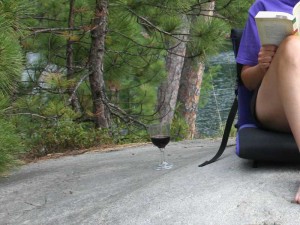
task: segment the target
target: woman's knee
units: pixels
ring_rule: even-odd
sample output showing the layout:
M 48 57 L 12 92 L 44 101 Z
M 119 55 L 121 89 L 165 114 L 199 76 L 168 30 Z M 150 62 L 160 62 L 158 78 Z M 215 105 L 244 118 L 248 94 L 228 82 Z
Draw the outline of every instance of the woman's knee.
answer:
M 300 72 L 300 37 L 295 35 L 291 35 L 284 39 L 283 41 L 278 48 L 274 58 L 272 62 L 272 69 L 274 69 L 276 74 L 279 76 L 281 75 L 286 76 L 285 74 L 287 73 L 294 74 L 299 74 Z
M 279 57 L 283 59 L 286 61 L 288 60 L 297 61 L 297 63 L 299 63 L 300 55 L 300 37 L 295 35 L 291 35 L 289 36 L 283 40 L 278 49 L 279 50 L 277 50 L 281 57 Z

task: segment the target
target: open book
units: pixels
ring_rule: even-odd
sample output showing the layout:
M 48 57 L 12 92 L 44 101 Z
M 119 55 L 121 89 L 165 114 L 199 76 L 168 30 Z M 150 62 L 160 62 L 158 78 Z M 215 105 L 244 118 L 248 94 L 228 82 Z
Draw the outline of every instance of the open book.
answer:
M 265 11 L 259 11 L 255 18 L 256 23 L 261 44 L 263 45 L 270 44 L 278 46 L 283 39 L 289 35 L 293 34 L 298 33 L 300 26 L 300 1 L 293 7 L 293 15 L 288 13 L 283 12 Z

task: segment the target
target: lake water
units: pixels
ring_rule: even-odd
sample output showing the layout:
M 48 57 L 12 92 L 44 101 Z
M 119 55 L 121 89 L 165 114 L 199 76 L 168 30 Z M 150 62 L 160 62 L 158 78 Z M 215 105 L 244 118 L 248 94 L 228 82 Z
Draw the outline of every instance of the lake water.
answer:
M 223 52 L 216 56 L 210 58 L 206 66 L 206 71 L 212 66 L 220 65 L 221 69 L 213 79 L 212 82 L 213 89 L 206 94 L 207 98 L 202 98 L 200 93 L 200 103 L 204 101 L 207 102 L 204 107 L 200 107 L 197 117 L 196 125 L 201 137 L 206 136 L 219 136 L 222 132 L 222 125 L 225 125 L 227 118 L 229 112 L 234 99 L 234 92 L 236 84 L 236 73 L 235 60 L 233 52 L 229 51 L 230 52 Z

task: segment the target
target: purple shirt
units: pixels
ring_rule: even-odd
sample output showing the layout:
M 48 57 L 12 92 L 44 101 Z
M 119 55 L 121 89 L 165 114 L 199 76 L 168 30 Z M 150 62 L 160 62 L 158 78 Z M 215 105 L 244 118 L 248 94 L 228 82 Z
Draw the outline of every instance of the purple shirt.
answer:
M 250 8 L 248 13 L 248 19 L 246 23 L 243 35 L 241 41 L 236 61 L 241 64 L 246 65 L 253 66 L 258 64 L 258 54 L 261 46 L 255 21 L 256 14 L 260 11 L 275 11 L 286 12 L 292 14 L 292 11 L 295 4 L 299 2 L 299 0 L 256 0 L 254 4 Z

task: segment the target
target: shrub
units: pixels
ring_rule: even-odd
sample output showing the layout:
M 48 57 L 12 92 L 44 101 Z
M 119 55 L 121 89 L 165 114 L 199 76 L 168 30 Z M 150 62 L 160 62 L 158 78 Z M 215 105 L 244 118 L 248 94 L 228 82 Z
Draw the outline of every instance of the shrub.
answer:
M 171 130 L 171 137 L 173 141 L 180 141 L 186 139 L 188 135 L 188 125 L 185 120 L 184 118 L 180 118 L 179 116 L 175 116 L 172 123 Z
M 32 152 L 35 157 L 57 152 L 64 152 L 68 150 L 72 150 L 88 148 L 95 146 L 98 146 L 102 144 L 107 144 L 111 143 L 111 139 L 109 135 L 108 130 L 104 129 L 95 129 L 92 127 L 85 127 L 83 123 L 77 123 L 69 119 L 61 119 L 54 124 L 47 126 L 43 125 L 39 130 L 32 135 Z
M 7 172 L 10 168 L 19 164 L 18 158 L 21 153 L 24 152 L 24 146 L 22 142 L 21 138 L 17 133 L 14 126 L 8 121 L 1 118 L 0 119 L 0 144 L 1 142 L 0 149 L 0 174 Z

